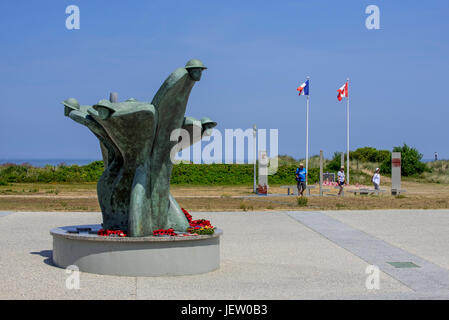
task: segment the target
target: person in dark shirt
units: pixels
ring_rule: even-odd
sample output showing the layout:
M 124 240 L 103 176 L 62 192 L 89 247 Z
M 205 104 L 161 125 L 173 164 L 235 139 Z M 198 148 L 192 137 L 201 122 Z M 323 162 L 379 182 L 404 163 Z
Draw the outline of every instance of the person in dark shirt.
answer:
M 295 173 L 296 178 L 298 191 L 298 195 L 303 196 L 303 193 L 306 188 L 306 171 L 303 164 L 301 163 L 299 167 L 299 168 L 296 169 L 296 175 Z

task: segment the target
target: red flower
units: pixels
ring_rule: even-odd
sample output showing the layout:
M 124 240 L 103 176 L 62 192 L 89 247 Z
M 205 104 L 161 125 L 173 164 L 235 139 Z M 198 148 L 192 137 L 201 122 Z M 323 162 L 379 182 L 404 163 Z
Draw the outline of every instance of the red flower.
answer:
M 192 216 L 183 208 L 181 208 L 181 209 L 185 215 L 189 223 L 192 221 Z
M 127 237 L 127 235 L 121 230 L 112 230 L 106 229 L 108 230 L 101 229 L 96 233 L 100 236 L 114 236 L 123 237 Z
M 190 222 L 190 226 L 194 227 L 197 226 L 203 227 L 206 226 L 211 226 L 211 224 L 209 220 L 201 219 L 197 220 L 195 220 Z
M 177 234 L 173 231 L 175 230 L 171 228 L 166 230 L 165 229 L 161 229 L 155 230 L 153 232 L 153 236 L 167 235 L 172 236 L 176 236 Z

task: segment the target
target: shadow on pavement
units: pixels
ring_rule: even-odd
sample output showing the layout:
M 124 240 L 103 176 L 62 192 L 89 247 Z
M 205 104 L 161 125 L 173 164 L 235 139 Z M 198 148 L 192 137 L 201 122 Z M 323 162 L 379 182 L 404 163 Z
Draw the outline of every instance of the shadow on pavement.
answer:
M 42 261 L 46 264 L 52 266 L 57 266 L 53 264 L 52 253 L 54 252 L 51 250 L 43 250 L 39 252 L 30 252 L 30 254 L 37 255 L 39 255 L 45 258 L 47 258 Z

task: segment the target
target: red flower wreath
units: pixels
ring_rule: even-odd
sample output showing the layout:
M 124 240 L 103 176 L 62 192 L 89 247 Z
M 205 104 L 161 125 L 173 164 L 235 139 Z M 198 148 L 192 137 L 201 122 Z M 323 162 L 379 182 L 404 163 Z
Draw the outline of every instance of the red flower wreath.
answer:
M 121 230 L 113 230 L 105 229 L 107 230 L 101 229 L 96 233 L 100 236 L 106 236 L 123 237 L 127 237 L 127 235 Z
M 202 227 L 209 227 L 213 229 L 214 228 L 211 224 L 209 220 L 202 219 L 196 220 L 192 220 L 192 216 L 188 213 L 188 211 L 183 208 L 181 208 L 181 209 L 189 223 L 190 228 L 194 228 L 198 229 Z M 175 233 L 174 229 L 170 228 L 171 229 L 162 229 L 154 230 L 153 232 L 153 236 L 161 236 L 165 235 L 172 236 L 177 236 L 177 233 Z
M 171 228 L 169 229 L 162 229 L 154 230 L 153 232 L 153 236 L 158 236 L 165 235 L 174 236 L 178 235 L 173 231 L 175 230 Z

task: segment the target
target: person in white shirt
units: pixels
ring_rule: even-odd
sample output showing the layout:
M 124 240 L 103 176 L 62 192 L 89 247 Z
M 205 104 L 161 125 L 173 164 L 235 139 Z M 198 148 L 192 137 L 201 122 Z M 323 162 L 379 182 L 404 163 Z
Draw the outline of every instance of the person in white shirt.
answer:
M 344 167 L 341 167 L 340 171 L 338 171 L 338 185 L 340 188 L 339 193 L 338 191 L 338 196 L 340 196 L 342 192 L 346 181 L 345 180 Z
M 380 190 L 380 169 L 378 168 L 376 168 L 376 170 L 372 178 L 372 182 L 374 186 L 375 190 Z

